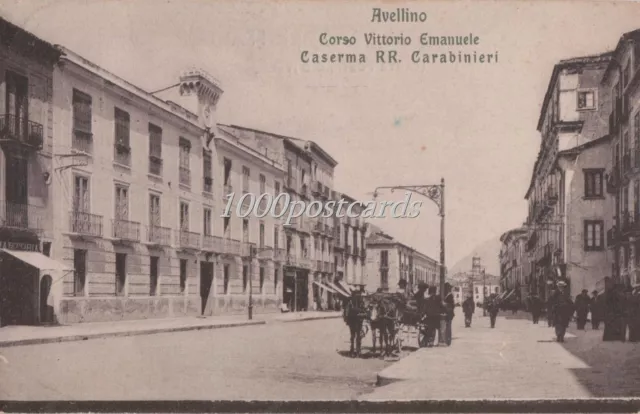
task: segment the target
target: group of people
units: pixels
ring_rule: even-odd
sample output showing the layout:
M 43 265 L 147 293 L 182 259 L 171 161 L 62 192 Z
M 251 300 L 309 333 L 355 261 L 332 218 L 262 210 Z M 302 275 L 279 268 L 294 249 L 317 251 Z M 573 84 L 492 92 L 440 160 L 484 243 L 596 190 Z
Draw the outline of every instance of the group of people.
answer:
M 560 280 L 551 291 L 545 304 L 537 295 L 533 294 L 528 298 L 529 309 L 532 315 L 533 324 L 537 324 L 541 315 L 546 307 L 548 325 L 555 327 L 556 338 L 557 342 L 564 342 L 566 330 L 575 314 L 576 328 L 580 330 L 585 330 L 590 315 L 592 330 L 598 330 L 601 324 L 604 323 L 603 341 L 626 341 L 628 331 L 628 341 L 635 342 L 640 342 L 640 287 L 633 288 L 615 283 L 608 276 L 605 280 L 605 292 L 601 295 L 595 290 L 589 295 L 586 289 L 576 296 L 575 301 L 571 300 L 566 282 Z

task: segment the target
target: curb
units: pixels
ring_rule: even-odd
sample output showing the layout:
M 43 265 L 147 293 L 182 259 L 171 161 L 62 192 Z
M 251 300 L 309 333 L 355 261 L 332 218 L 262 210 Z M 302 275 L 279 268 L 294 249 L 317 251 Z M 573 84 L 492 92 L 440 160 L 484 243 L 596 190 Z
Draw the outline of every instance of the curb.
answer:
M 0 348 L 28 345 L 82 341 L 92 339 L 97 339 L 111 337 L 121 337 L 147 335 L 162 333 L 191 331 L 196 330 L 216 329 L 257 325 L 264 325 L 267 321 L 245 321 L 243 322 L 236 322 L 211 325 L 172 327 L 174 328 L 162 328 L 133 331 L 127 331 L 89 334 L 85 335 L 74 335 L 46 338 L 39 338 L 0 342 Z
M 287 320 L 281 320 L 278 322 L 289 323 L 298 322 L 316 320 L 336 319 L 341 317 L 341 315 L 328 315 L 330 316 L 310 317 L 305 317 L 297 319 Z

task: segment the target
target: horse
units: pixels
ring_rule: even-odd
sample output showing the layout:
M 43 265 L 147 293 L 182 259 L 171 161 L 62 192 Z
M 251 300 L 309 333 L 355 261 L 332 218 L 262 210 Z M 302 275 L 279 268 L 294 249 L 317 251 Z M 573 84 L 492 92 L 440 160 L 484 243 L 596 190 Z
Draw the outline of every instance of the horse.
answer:
M 371 304 L 369 310 L 369 318 L 372 332 L 373 348 L 373 353 L 376 353 L 376 330 L 378 334 L 381 352 L 381 357 L 390 356 L 392 352 L 392 345 L 395 340 L 395 326 L 396 308 L 392 301 L 380 300 Z
M 347 300 L 347 303 L 344 316 L 345 323 L 349 326 L 350 332 L 350 356 L 355 356 L 360 357 L 361 353 L 361 344 L 363 323 L 367 315 L 364 298 L 359 295 L 354 295 Z

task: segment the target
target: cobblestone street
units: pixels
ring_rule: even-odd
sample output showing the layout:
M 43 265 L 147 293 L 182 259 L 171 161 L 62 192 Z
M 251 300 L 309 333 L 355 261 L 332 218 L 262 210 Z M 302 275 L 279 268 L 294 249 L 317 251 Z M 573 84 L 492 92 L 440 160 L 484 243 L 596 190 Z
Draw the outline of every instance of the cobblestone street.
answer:
M 0 349 L 0 399 L 33 400 L 180 400 L 199 399 L 286 400 L 351 399 L 374 388 L 377 372 L 392 364 L 378 359 L 354 359 L 343 356 L 348 347 L 348 329 L 341 319 L 272 324 L 223 329 L 168 333 L 131 337 L 98 339 L 86 341 L 22 346 Z

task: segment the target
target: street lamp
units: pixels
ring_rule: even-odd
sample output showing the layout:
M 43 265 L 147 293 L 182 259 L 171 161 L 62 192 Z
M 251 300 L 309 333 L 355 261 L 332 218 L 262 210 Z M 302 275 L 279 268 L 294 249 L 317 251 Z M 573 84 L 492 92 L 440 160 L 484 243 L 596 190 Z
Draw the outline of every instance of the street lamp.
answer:
M 269 250 L 273 250 L 273 247 L 256 248 L 253 244 L 250 248 L 250 256 L 249 273 L 248 278 L 249 276 L 249 292 L 248 315 L 248 319 L 252 321 L 253 311 L 252 285 L 252 270 L 253 260 L 258 254 Z
M 395 190 L 406 190 L 423 196 L 433 201 L 439 208 L 439 214 L 441 218 L 440 241 L 440 262 L 441 266 L 440 271 L 440 295 L 444 300 L 445 280 L 445 235 L 444 237 L 445 225 L 444 192 L 445 186 L 444 177 L 439 185 L 425 185 L 403 186 L 382 186 L 375 189 L 373 194 L 374 200 L 378 194 L 378 190 L 389 189 L 392 193 Z

